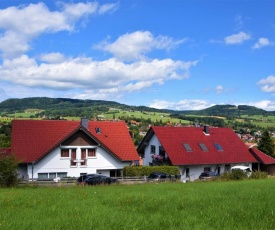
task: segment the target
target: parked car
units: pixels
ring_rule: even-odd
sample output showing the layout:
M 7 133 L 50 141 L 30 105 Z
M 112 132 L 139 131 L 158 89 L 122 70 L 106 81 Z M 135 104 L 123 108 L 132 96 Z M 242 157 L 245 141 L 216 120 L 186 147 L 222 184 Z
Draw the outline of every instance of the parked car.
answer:
M 88 185 L 108 184 L 114 183 L 118 183 L 118 180 L 115 178 L 108 177 L 100 174 L 87 174 L 82 176 L 77 179 L 79 184 Z
M 102 175 L 100 176 L 101 184 L 107 184 L 118 183 L 118 180 L 115 178 L 104 176 Z
M 245 166 L 240 166 L 242 165 L 238 166 L 235 166 L 231 167 L 230 171 L 232 172 L 232 171 L 236 170 L 240 170 L 244 172 L 249 178 L 252 174 L 252 172 L 250 168 L 251 167 Z
M 148 177 L 148 181 L 164 181 L 171 180 L 172 176 L 169 174 L 164 173 L 160 172 L 153 172 L 155 173 L 151 173 Z
M 209 171 L 204 171 L 206 172 L 202 172 L 199 177 L 200 180 L 209 180 L 215 177 L 219 176 L 220 175 L 216 172 L 212 171 L 207 172 Z
M 77 183 L 79 184 L 82 184 L 87 178 L 99 175 L 101 174 L 84 174 L 86 175 L 82 175 L 77 179 Z

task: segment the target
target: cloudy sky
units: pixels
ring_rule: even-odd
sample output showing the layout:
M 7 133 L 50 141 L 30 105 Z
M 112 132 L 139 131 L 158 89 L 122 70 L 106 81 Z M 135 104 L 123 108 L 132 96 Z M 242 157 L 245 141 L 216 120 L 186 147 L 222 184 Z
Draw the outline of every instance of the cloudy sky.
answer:
M 10 98 L 43 97 L 59 97 L 79 99 L 111 100 L 130 105 L 140 105 L 178 110 L 194 110 L 206 108 L 216 104 L 252 105 L 275 112 L 275 2 L 271 0 L 160 0 L 78 1 L 40 1 L 10 0 L 0 2 L 0 102 Z

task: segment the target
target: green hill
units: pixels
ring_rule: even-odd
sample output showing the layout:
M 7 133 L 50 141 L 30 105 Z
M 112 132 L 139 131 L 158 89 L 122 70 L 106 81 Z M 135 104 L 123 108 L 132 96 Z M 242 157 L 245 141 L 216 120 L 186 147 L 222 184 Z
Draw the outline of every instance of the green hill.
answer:
M 253 106 L 241 105 L 237 106 L 231 105 L 217 105 L 201 110 L 195 110 L 181 111 L 171 110 L 157 109 L 144 106 L 131 106 L 112 101 L 96 100 L 85 100 L 61 98 L 33 97 L 32 98 L 14 99 L 9 99 L 4 101 L 0 103 L 0 115 L 24 112 L 28 109 L 33 109 L 42 110 L 45 115 L 60 116 L 84 116 L 89 117 L 93 114 L 97 114 L 104 113 L 108 112 L 110 108 L 121 110 L 129 110 L 138 111 L 155 112 L 170 113 L 175 117 L 178 115 L 189 115 L 212 116 L 234 117 L 238 117 L 242 115 L 274 115 L 274 112 L 270 112 L 257 108 Z

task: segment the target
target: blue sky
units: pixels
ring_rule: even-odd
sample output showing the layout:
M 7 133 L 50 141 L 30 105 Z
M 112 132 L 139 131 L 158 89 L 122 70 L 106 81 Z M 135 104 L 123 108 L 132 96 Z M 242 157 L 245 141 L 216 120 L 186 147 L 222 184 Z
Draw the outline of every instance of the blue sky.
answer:
M 0 1 L 0 102 L 10 98 L 43 97 L 106 100 L 115 101 L 129 105 L 140 105 L 178 110 L 195 110 L 202 109 L 218 104 L 251 105 L 270 111 L 275 111 L 275 2 L 271 0 L 219 0 L 158 0 L 82 1 L 39 1 L 9 0 L 11 1 Z

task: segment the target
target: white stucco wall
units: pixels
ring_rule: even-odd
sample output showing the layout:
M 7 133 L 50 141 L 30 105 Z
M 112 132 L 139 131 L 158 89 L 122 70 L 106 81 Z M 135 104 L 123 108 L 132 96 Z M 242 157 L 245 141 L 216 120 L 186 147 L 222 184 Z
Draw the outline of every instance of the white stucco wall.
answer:
M 158 155 L 159 153 L 159 146 L 161 146 L 161 145 L 156 135 L 154 134 L 152 138 L 150 139 L 149 143 L 145 148 L 144 153 L 143 164 L 144 166 L 148 166 L 152 161 L 151 152 L 151 145 L 154 145 L 156 147 L 156 151 L 155 154 Z
M 96 151 L 96 157 L 87 158 L 87 162 L 86 166 L 81 166 L 80 163 L 77 163 L 77 166 L 71 166 L 71 158 L 61 158 L 60 153 L 61 151 L 59 147 L 55 149 L 50 153 L 38 162 L 33 165 L 29 163 L 26 168 L 22 167 L 19 168 L 19 172 L 21 176 L 27 174 L 29 178 L 38 178 L 38 173 L 67 173 L 67 177 L 78 177 L 84 173 L 98 173 L 99 170 L 103 175 L 110 176 L 110 170 L 115 169 L 123 169 L 123 167 L 129 165 L 131 162 L 121 162 L 112 156 L 101 147 L 99 146 Z M 81 153 L 80 148 L 85 148 L 85 146 L 68 146 L 71 148 L 77 148 L 77 155 L 76 159 L 81 159 Z M 88 148 L 92 146 L 87 146 Z

